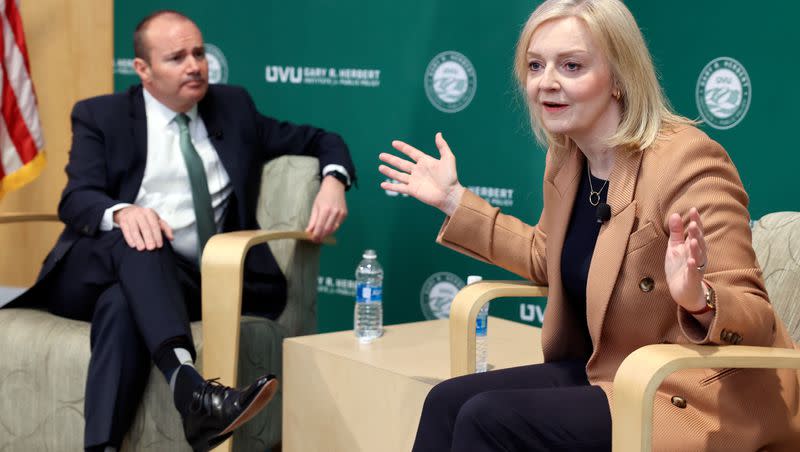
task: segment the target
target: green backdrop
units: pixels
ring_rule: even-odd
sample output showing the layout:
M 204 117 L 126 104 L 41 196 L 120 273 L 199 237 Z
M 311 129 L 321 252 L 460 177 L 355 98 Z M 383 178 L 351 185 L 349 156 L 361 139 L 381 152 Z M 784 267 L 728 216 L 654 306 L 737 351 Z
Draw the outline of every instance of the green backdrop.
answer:
M 152 0 L 115 3 L 115 89 L 121 90 L 138 81 L 131 69 L 133 28 L 144 15 L 158 8 L 178 9 L 197 21 L 209 46 L 212 79 L 247 87 L 263 114 L 300 123 L 309 123 L 340 133 L 350 146 L 358 171 L 358 188 L 348 192 L 349 217 L 337 234 L 338 245 L 323 249 L 319 287 L 318 315 L 321 332 L 352 328 L 354 271 L 364 248 L 375 248 L 385 269 L 384 314 L 387 325 L 418 320 L 438 314 L 470 273 L 489 279 L 512 279 L 517 277 L 434 244 L 443 214 L 414 200 L 379 189 L 384 177 L 377 172 L 377 153 L 391 150 L 390 141 L 399 138 L 435 154 L 434 133 L 441 130 L 457 156 L 460 181 L 508 213 L 534 224 L 541 208 L 541 184 L 544 154 L 531 137 L 526 111 L 511 77 L 513 51 L 521 25 L 539 2 L 513 0 L 497 3 L 448 0 L 389 2 L 311 0 L 235 2 Z M 795 23 L 800 6 L 785 4 L 780 15 L 745 1 L 706 1 L 674 0 L 670 2 L 627 1 L 647 39 L 668 96 L 679 113 L 699 119 L 702 111 L 712 119 L 701 127 L 729 151 L 751 197 L 750 213 L 754 219 L 772 211 L 799 209 L 795 194 L 800 158 L 792 132 L 797 115 L 792 113 L 800 95 L 790 87 L 800 68 L 800 60 L 791 57 L 790 43 L 800 42 L 800 32 Z M 539 325 L 545 300 L 493 303 L 491 314 Z

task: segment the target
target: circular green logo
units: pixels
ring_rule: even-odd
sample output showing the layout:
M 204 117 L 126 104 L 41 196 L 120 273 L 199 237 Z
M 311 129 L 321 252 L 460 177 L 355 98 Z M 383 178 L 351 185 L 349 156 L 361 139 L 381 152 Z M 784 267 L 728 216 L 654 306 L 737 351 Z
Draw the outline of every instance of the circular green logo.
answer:
M 204 43 L 209 74 L 208 73 L 209 83 L 213 84 L 220 83 L 226 83 L 228 80 L 228 63 L 222 51 L 216 46 L 209 43 Z
M 420 294 L 420 304 L 422 312 L 426 319 L 431 320 L 448 318 L 452 301 L 459 290 L 465 286 L 464 281 L 455 274 L 448 272 L 437 272 L 427 278 L 422 287 Z
M 704 121 L 712 127 L 719 129 L 729 129 L 740 123 L 746 115 L 750 105 L 752 93 L 751 82 L 747 72 L 741 63 L 731 57 L 719 57 L 708 63 L 702 70 L 697 82 L 696 93 L 696 101 L 699 112 Z
M 424 86 L 427 97 L 434 107 L 446 113 L 454 113 L 462 110 L 468 106 L 474 97 L 477 87 L 477 81 L 475 69 L 471 62 L 461 53 L 454 51 L 445 51 L 435 56 L 426 68 L 424 79 Z

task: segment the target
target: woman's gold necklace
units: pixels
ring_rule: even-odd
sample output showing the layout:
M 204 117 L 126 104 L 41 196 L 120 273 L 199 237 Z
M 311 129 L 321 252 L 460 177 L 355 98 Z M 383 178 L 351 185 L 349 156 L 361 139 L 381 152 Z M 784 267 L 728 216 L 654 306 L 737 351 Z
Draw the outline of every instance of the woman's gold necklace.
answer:
M 592 183 L 592 179 L 590 169 L 587 163 L 587 174 L 589 182 L 590 188 L 589 203 L 593 206 L 597 206 L 600 201 L 600 195 L 601 193 L 608 183 L 608 180 L 606 180 L 601 188 L 597 191 L 594 190 Z

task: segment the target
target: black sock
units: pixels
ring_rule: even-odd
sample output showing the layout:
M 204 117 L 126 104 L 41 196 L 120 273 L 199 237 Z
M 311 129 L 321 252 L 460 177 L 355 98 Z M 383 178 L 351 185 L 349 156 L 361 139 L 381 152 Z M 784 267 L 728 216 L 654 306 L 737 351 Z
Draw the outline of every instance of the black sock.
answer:
M 163 342 L 158 348 L 153 356 L 153 361 L 165 377 L 169 383 L 174 373 L 174 371 L 188 360 L 192 362 L 196 359 L 195 351 L 192 343 L 190 339 L 185 337 L 174 337 Z M 184 353 L 177 354 L 175 350 L 182 350 L 190 352 L 187 358 Z
M 177 370 L 174 377 L 174 382 L 173 393 L 175 406 L 184 418 L 188 414 L 192 402 L 194 390 L 205 382 L 203 378 L 192 365 L 181 365 Z

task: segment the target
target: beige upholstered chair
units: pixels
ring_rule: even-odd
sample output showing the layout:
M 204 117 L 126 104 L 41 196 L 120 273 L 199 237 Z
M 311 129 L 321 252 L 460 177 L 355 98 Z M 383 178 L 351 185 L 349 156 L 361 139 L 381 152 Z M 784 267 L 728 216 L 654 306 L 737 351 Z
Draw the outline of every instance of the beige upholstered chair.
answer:
M 281 377 L 281 349 L 283 337 L 315 333 L 319 246 L 305 240 L 304 228 L 308 221 L 312 204 L 319 187 L 317 158 L 293 156 L 275 159 L 264 166 L 257 219 L 264 230 L 221 234 L 209 240 L 202 262 L 203 322 L 192 323 L 192 330 L 204 376 L 221 378 L 221 382 L 229 385 L 249 383 L 263 373 L 274 373 Z M 89 356 L 89 323 L 60 318 L 43 311 L 28 309 L 0 309 L 0 451 L 50 451 L 83 450 L 83 399 Z M 191 450 L 184 439 L 180 418 L 174 407 L 168 386 L 160 372 L 153 371 L 144 398 L 122 449 L 141 451 L 172 451 Z M 244 253 L 250 246 L 267 241 L 288 282 L 288 297 L 286 309 L 277 321 L 240 316 L 242 267 Z M 234 450 L 265 450 L 281 440 L 281 392 L 264 411 L 234 435 Z M 15 220 L 55 220 L 54 215 L 7 215 L 0 218 L 0 223 Z
M 627 357 L 620 366 L 614 381 L 613 432 L 612 444 L 615 452 L 651 451 L 653 402 L 656 390 L 665 377 L 679 370 L 690 368 L 800 368 L 800 350 L 745 346 L 658 345 L 644 346 Z M 800 342 L 800 243 L 800 212 L 777 212 L 765 216 L 753 224 L 753 245 L 762 268 L 767 290 L 774 308 L 786 325 L 795 342 Z M 450 322 L 451 376 L 463 375 L 475 372 L 475 323 L 478 311 L 485 302 L 499 297 L 546 297 L 548 288 L 518 281 L 487 281 L 467 286 L 459 292 L 451 305 Z

